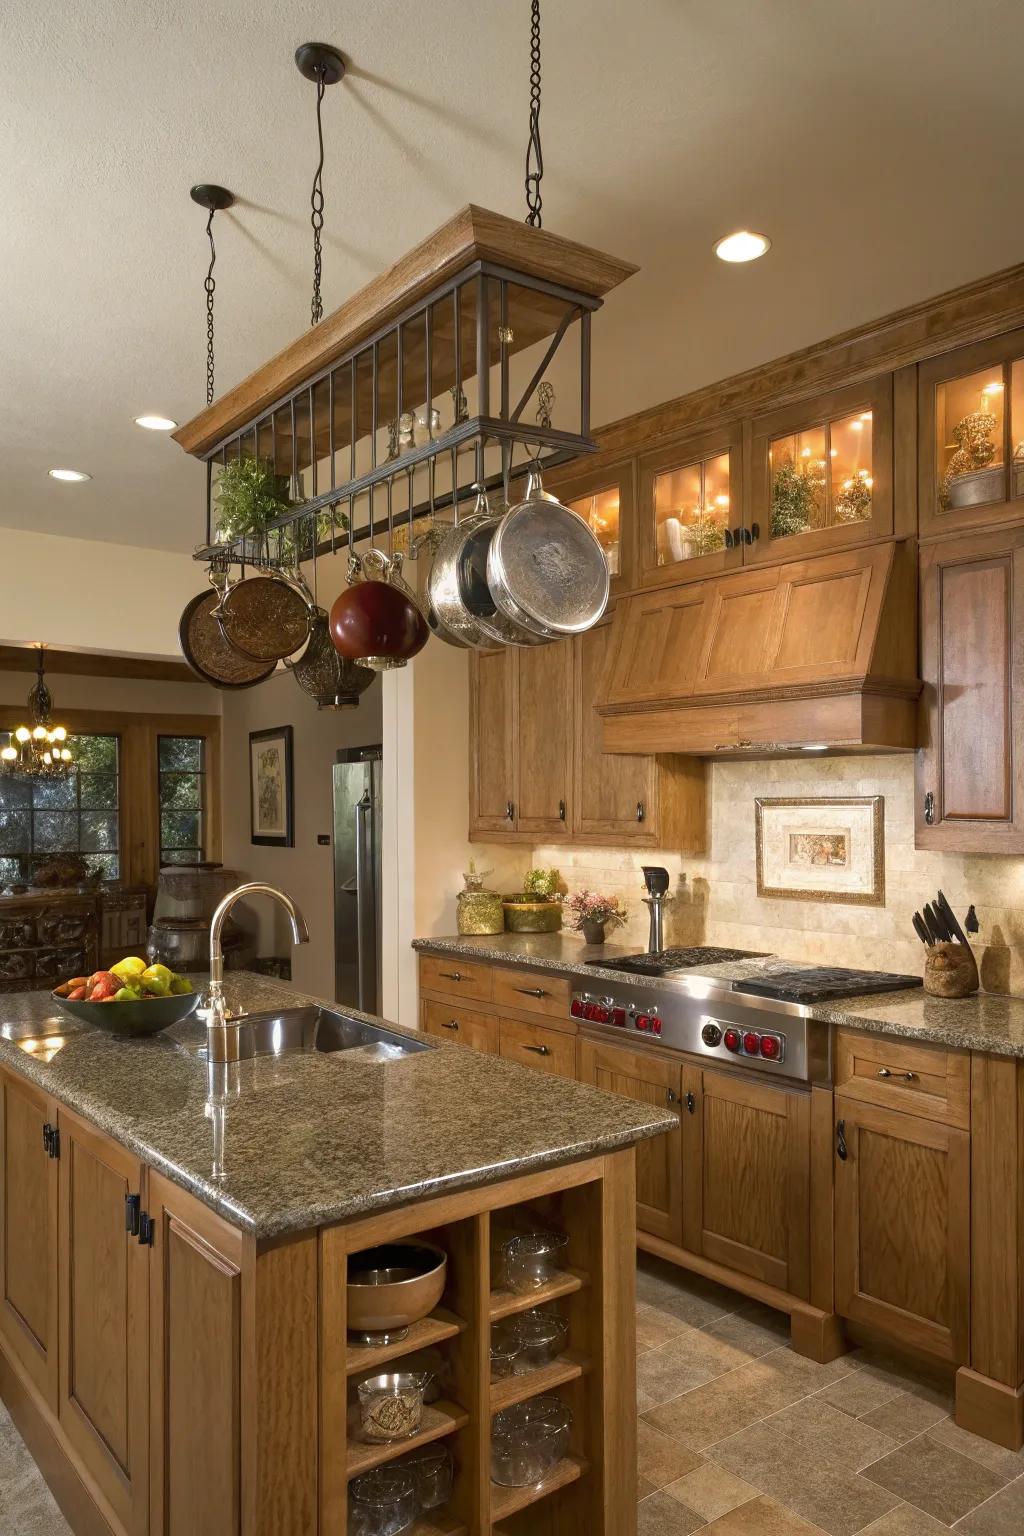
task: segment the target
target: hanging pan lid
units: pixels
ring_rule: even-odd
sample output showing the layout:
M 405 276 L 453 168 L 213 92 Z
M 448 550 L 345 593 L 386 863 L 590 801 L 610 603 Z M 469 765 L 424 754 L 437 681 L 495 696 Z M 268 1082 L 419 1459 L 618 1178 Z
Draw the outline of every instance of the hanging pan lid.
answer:
M 610 574 L 603 549 L 587 522 L 544 491 L 538 470 L 530 471 L 525 499 L 510 510 L 493 533 L 487 554 L 487 582 L 498 609 L 510 620 L 535 624 L 550 635 L 570 635 L 590 629 L 604 613 L 610 592 Z
M 305 644 L 310 632 L 313 605 L 299 582 L 275 573 L 255 575 L 237 582 L 224 593 L 217 614 L 217 620 L 229 645 L 244 656 L 260 663 L 275 662 L 295 653 Z
M 240 689 L 253 686 L 269 678 L 274 672 L 276 663 L 257 662 L 236 651 L 225 638 L 214 614 L 222 596 L 216 588 L 210 591 L 201 592 L 188 603 L 179 622 L 179 643 L 185 661 L 201 680 L 221 689 Z

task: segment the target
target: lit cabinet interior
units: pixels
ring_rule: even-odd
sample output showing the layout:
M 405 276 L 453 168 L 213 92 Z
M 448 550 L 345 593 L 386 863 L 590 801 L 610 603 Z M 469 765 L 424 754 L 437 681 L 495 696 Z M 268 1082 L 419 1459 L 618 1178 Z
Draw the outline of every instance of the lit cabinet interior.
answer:
M 728 452 L 693 463 L 664 470 L 654 477 L 654 542 L 655 564 L 659 567 L 671 566 L 731 547 L 730 456 Z
M 943 355 L 920 365 L 920 531 L 924 536 L 1020 518 L 1024 496 L 1024 331 L 1017 331 Z
M 620 521 L 621 511 L 620 489 L 616 483 L 567 502 L 568 506 L 584 520 L 595 534 L 604 551 L 610 574 L 614 579 L 622 573 L 622 545 Z
M 873 493 L 872 410 L 866 410 L 772 439 L 769 448 L 770 492 L 770 537 L 777 540 L 839 525 L 871 521 Z

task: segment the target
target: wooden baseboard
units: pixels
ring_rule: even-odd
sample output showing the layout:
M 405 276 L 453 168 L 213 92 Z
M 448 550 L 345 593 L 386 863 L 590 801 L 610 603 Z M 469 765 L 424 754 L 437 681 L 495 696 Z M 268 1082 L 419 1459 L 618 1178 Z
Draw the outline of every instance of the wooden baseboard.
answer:
M 1016 1389 L 979 1374 L 966 1367 L 961 1367 L 956 1374 L 955 1422 L 962 1428 L 1016 1452 L 1024 1445 L 1024 1389 Z
M 15 1425 L 75 1536 L 120 1536 L 119 1532 L 104 1517 L 65 1450 L 58 1432 L 44 1409 L 21 1377 L 16 1367 L 0 1349 L 0 1398 L 5 1404 Z
M 791 1313 L 791 1347 L 795 1352 L 820 1364 L 826 1364 L 849 1352 L 851 1345 L 847 1338 L 843 1320 L 836 1313 L 825 1313 L 812 1309 L 798 1308 Z

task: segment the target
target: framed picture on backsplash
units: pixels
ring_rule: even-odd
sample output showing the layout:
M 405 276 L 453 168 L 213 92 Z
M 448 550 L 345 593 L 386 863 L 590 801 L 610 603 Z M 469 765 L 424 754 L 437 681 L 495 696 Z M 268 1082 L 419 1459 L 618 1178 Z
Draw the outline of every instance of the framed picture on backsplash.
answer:
M 878 796 L 848 798 L 756 798 L 755 803 L 757 892 L 758 896 L 867 905 L 884 905 L 885 892 L 884 853 L 884 797 Z
M 249 733 L 250 767 L 250 795 L 251 843 L 255 845 L 294 847 L 293 730 L 291 724 L 280 727 Z

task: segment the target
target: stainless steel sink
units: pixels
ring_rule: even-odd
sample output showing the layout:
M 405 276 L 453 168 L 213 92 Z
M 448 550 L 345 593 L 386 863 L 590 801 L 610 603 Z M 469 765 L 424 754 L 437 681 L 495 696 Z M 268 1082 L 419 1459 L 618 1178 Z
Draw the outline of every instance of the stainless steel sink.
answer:
M 431 1049 L 430 1045 L 358 1019 L 311 1005 L 245 1015 L 237 1021 L 240 1028 L 240 1059 L 266 1055 L 279 1056 L 296 1052 L 343 1052 L 360 1061 L 383 1062 L 398 1060 L 415 1053 Z

